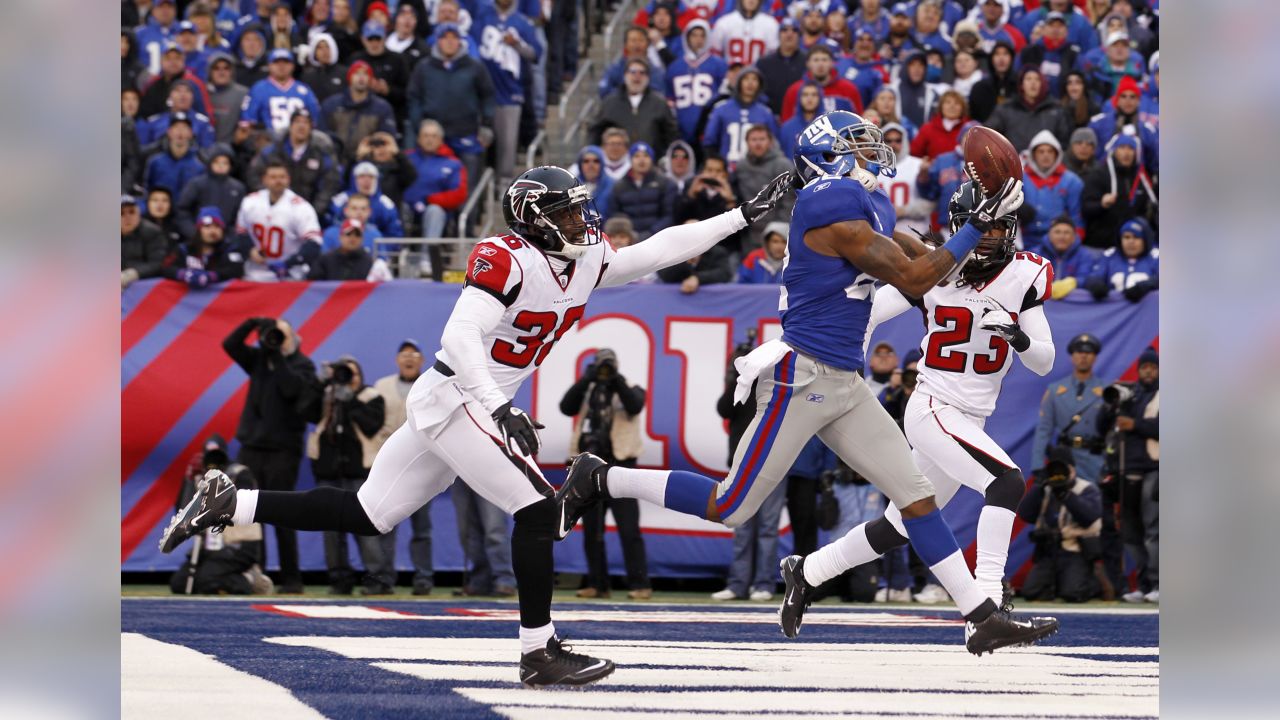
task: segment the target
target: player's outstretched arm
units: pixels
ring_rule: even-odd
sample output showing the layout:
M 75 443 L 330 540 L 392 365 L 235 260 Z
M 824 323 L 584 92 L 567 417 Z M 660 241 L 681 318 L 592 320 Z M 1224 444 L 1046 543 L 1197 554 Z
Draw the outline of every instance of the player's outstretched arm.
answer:
M 948 248 L 939 248 L 915 259 L 910 258 L 894 240 L 875 232 L 864 219 L 837 223 L 808 231 L 804 240 L 809 247 L 821 253 L 843 257 L 864 272 L 891 285 L 907 295 L 921 297 L 957 265 L 957 256 Z M 972 251 L 970 246 L 964 253 Z
M 505 311 L 505 307 L 493 296 L 474 287 L 464 287 L 442 333 L 441 342 L 461 386 L 474 397 L 491 413 L 508 402 L 487 369 L 486 352 L 483 343 L 483 337 L 497 327 Z
M 664 229 L 640 243 L 618 250 L 602 276 L 600 286 L 606 287 L 622 285 L 661 269 L 687 260 L 707 251 L 719 242 L 767 214 L 782 196 L 791 189 L 791 172 L 777 176 L 751 200 L 730 211 L 697 223 L 674 226 Z

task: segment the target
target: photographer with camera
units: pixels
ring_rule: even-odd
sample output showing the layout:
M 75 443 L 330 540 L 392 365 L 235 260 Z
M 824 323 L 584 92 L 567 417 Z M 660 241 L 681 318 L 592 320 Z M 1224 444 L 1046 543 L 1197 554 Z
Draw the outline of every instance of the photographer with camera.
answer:
M 308 441 L 307 450 L 316 484 L 354 492 L 364 483 L 377 450 L 376 436 L 383 426 L 385 415 L 385 401 L 376 389 L 364 383 L 362 368 L 353 357 L 344 355 L 337 362 L 323 364 L 324 386 L 320 416 Z M 357 536 L 356 540 L 366 572 L 362 590 L 365 595 L 393 594 L 395 581 L 395 528 L 391 532 L 378 536 Z M 345 595 L 352 593 L 356 576 L 349 563 L 347 533 L 326 530 L 324 534 L 325 558 L 330 580 L 330 594 Z
M 1088 544 L 1097 542 L 1101 531 L 1102 499 L 1098 487 L 1077 475 L 1073 453 L 1065 447 L 1055 447 L 1042 471 L 1034 475 L 1036 482 L 1019 503 L 1017 513 L 1020 518 L 1033 526 L 1028 538 L 1035 544 L 1033 566 L 1023 585 L 1021 595 L 1028 600 L 1052 600 L 1056 598 L 1069 602 L 1086 602 L 1097 593 Z
M 1104 408 L 1097 417 L 1097 431 L 1108 436 L 1104 487 L 1114 488 L 1120 505 L 1118 516 L 1119 534 L 1125 548 L 1137 564 L 1139 588 L 1122 596 L 1126 602 L 1159 602 L 1158 556 L 1159 539 L 1159 356 L 1155 348 L 1148 348 L 1138 359 L 1138 384 L 1113 384 L 1103 391 Z
M 571 455 L 591 453 L 621 467 L 633 467 L 643 447 L 638 416 L 645 406 L 646 392 L 642 387 L 629 385 L 619 372 L 616 352 L 607 348 L 599 348 L 580 379 L 567 391 L 560 403 L 560 411 L 567 416 L 575 416 L 569 449 Z M 583 517 L 584 545 L 588 563 L 587 585 L 578 592 L 579 597 L 608 597 L 610 586 L 604 539 L 604 520 L 606 505 L 613 512 L 623 552 L 630 599 L 647 599 L 652 596 L 644 541 L 640 531 L 638 500 L 623 498 L 607 498 L 589 509 Z
M 170 587 L 174 594 L 271 594 L 274 589 L 273 583 L 263 572 L 260 564 L 263 556 L 262 527 L 258 524 L 225 528 L 221 533 L 210 529 L 194 537 L 192 549 L 183 565 L 171 576 Z M 226 441 L 217 433 L 207 440 L 199 453 L 193 458 L 186 471 L 175 508 L 184 508 L 195 494 L 197 484 L 209 470 L 220 470 L 228 476 L 237 489 L 256 489 L 257 485 L 251 472 L 246 466 L 230 461 Z
M 282 319 L 256 317 L 246 319 L 223 340 L 222 348 L 249 376 L 248 393 L 235 436 L 241 447 L 236 461 L 249 468 L 263 490 L 294 490 L 303 449 L 303 436 L 308 420 L 316 413 L 322 390 L 315 377 L 315 365 L 300 349 L 301 340 L 288 322 Z M 296 530 L 276 528 L 276 536 L 280 568 L 279 593 L 301 594 L 304 590 L 298 564 Z M 258 339 L 257 348 L 246 344 L 247 336 L 256 332 Z

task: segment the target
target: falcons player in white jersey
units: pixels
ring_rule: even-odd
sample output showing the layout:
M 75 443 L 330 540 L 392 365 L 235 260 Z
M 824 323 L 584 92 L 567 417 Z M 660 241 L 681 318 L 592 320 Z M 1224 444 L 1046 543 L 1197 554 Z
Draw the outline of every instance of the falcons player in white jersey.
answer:
M 763 0 L 738 0 L 738 9 L 723 16 L 715 22 L 708 47 L 710 51 L 724 58 L 728 65 L 740 64 L 746 66 L 754 65 L 761 57 L 776 50 L 778 46 L 779 25 L 776 19 L 769 14 L 759 11 Z
M 280 161 L 267 162 L 263 172 L 263 188 L 246 196 L 242 202 L 236 218 L 236 232 L 251 238 L 254 244 L 245 267 L 245 279 L 256 281 L 271 281 L 288 277 L 299 280 L 307 278 L 310 264 L 320 255 L 322 235 L 317 215 L 312 205 L 289 188 L 290 178 L 288 167 Z
M 467 262 L 466 284 L 444 329 L 434 366 L 417 379 L 407 399 L 407 421 L 386 441 L 358 493 L 325 486 L 304 492 L 236 491 L 224 474 L 211 470 L 193 501 L 173 518 L 160 543 L 163 552 L 171 552 L 183 539 L 209 528 L 262 522 L 302 530 L 332 530 L 372 536 L 386 533 L 451 485 L 455 476 L 515 518 L 512 545 L 513 566 L 519 589 L 522 682 L 530 686 L 588 684 L 613 672 L 613 662 L 571 653 L 555 634 L 550 615 L 554 572 L 553 549 L 559 517 L 553 491 L 533 459 L 539 448 L 538 424 L 510 402 L 522 382 L 538 368 L 558 341 L 580 319 L 593 288 L 620 285 L 696 256 L 768 213 L 789 187 L 789 173 L 781 174 L 749 202 L 704 222 L 667 228 L 639 244 L 615 251 L 600 231 L 589 191 L 570 173 L 557 167 L 538 167 L 521 174 L 504 195 L 503 210 L 512 233 L 478 242 Z
M 909 229 L 925 235 L 930 229 L 930 217 L 936 204 L 932 201 L 920 197 L 916 185 L 917 176 L 922 171 L 922 159 L 910 155 L 910 147 L 904 126 L 890 121 L 881 127 L 884 142 L 896 153 L 896 174 L 892 178 L 880 176 L 879 183 L 889 196 L 897 215 L 897 229 Z
M 1016 215 L 999 217 L 954 281 L 937 285 L 921 299 L 909 298 L 891 286 L 876 290 L 867 339 L 875 325 L 916 306 L 924 313 L 927 332 L 923 340 L 918 385 L 905 410 L 904 429 L 919 468 L 935 486 L 938 506 L 946 505 L 962 484 L 983 493 L 986 501 L 978 522 L 976 581 L 998 606 L 1008 604 L 1002 585 L 1016 508 L 1026 487 L 1017 465 L 983 430 L 1015 353 L 1032 372 L 1043 376 L 1052 368 L 1055 352 L 1043 304 L 1049 297 L 1053 279 L 1052 264 L 1032 253 L 1015 251 Z M 805 559 L 806 567 L 817 554 L 838 573 L 875 559 L 889 550 L 908 542 L 900 514 L 892 505 L 883 517 L 862 525 Z M 966 181 L 951 197 L 949 208 L 952 232 L 963 226 L 983 197 L 973 181 Z

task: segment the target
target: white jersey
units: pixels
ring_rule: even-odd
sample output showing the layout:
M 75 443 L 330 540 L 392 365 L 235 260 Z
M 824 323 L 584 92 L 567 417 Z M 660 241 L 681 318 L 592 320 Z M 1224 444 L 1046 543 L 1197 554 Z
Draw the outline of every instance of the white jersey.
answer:
M 923 356 L 918 364 L 919 390 L 972 416 L 985 418 L 994 411 L 1004 377 L 1011 367 L 1013 351 L 1002 336 L 980 327 L 980 321 L 986 309 L 1002 306 L 1016 319 L 1020 313 L 1041 305 L 1049 298 L 1053 277 L 1052 264 L 1034 253 L 1018 251 L 1011 262 L 992 280 L 977 287 L 949 285 L 932 288 L 921 300 L 909 300 L 924 313 L 927 331 L 921 345 Z
M 247 195 L 242 202 L 236 218 L 236 232 L 250 236 L 268 263 L 286 260 L 300 251 L 305 241 L 321 242 L 322 235 L 317 215 L 311 204 L 287 187 L 275 204 L 271 204 L 269 191 L 265 188 Z M 275 279 L 275 274 L 262 265 L 250 262 L 246 264 L 246 278 L 253 280 Z
M 778 46 L 779 25 L 776 19 L 761 11 L 749 19 L 736 10 L 720 18 L 715 24 L 709 44 L 710 51 L 723 57 L 727 64 L 732 65 L 738 63 L 748 66 L 753 65 L 763 56 L 776 50 Z
M 921 164 L 920 158 L 908 155 L 898 157 L 896 164 L 896 174 L 894 178 L 879 177 L 880 187 L 884 189 L 897 211 L 897 220 L 896 228 L 917 230 L 922 234 L 930 229 L 930 216 L 936 204 L 919 196 L 916 183 Z
M 536 371 L 552 350 L 556 342 L 582 318 L 588 298 L 601 281 L 606 267 L 615 254 L 607 239 L 589 248 L 584 256 L 568 264 L 562 273 L 557 273 L 545 253 L 516 234 L 486 238 L 476 245 L 467 261 L 465 283 L 494 297 L 506 307 L 498 326 L 482 338 L 487 371 L 504 396 L 511 399 L 525 380 Z M 437 373 L 424 373 L 411 391 L 408 399 L 409 413 L 417 429 L 429 428 L 459 402 L 469 400 L 460 389 L 454 399 L 433 391 L 440 385 Z M 436 355 L 436 360 L 453 369 L 452 360 L 442 348 Z

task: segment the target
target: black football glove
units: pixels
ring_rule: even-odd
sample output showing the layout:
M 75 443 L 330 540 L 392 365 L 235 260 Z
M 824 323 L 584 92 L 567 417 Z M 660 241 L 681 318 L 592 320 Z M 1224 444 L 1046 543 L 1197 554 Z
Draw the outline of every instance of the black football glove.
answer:
M 979 230 L 981 234 L 986 235 L 997 219 L 1015 211 L 1022 205 L 1024 200 L 1023 185 L 1021 179 L 1009 178 L 1002 186 L 980 202 L 969 218 L 968 223 Z
M 1030 339 L 1017 323 L 1006 309 L 994 300 L 990 300 L 991 306 L 985 310 L 979 325 L 984 329 L 989 330 L 1003 337 L 1017 352 L 1024 352 L 1030 345 Z
M 755 197 L 739 206 L 748 224 L 752 223 L 771 212 L 784 195 L 792 189 L 792 172 L 788 171 L 780 174 L 768 183 Z
M 492 416 L 499 429 L 503 443 L 512 455 L 534 456 L 540 448 L 540 439 L 536 430 L 545 428 L 520 409 L 513 407 L 511 403 L 506 403 L 493 412 Z

